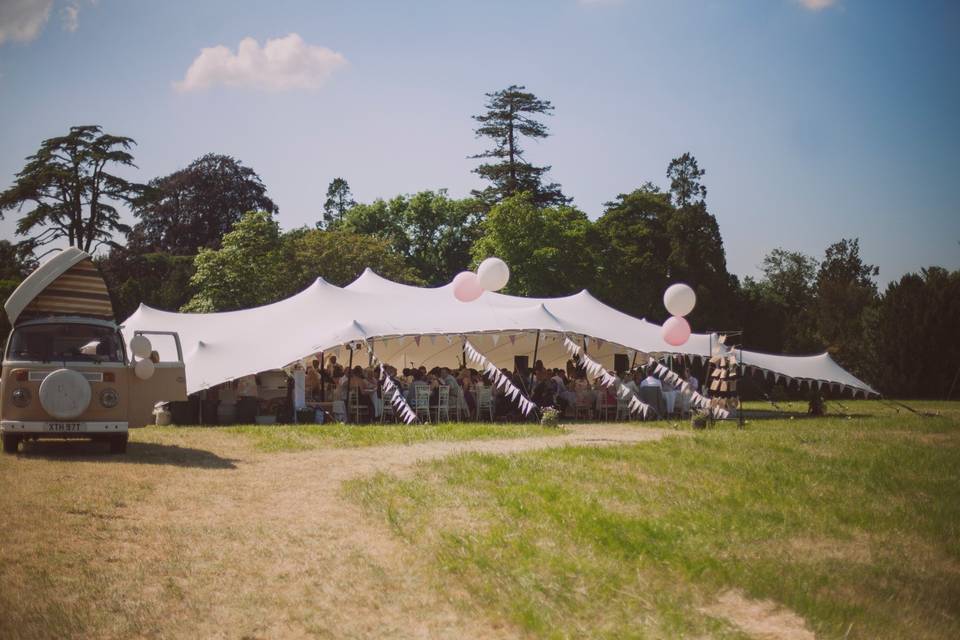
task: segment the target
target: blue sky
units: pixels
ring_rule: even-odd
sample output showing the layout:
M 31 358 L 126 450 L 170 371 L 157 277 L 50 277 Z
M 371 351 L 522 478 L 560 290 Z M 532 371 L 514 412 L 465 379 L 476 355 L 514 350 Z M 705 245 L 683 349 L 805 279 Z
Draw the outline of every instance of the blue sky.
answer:
M 0 188 L 5 188 L 42 139 L 63 133 L 73 124 L 101 123 L 108 132 L 134 137 L 137 169 L 128 175 L 143 181 L 174 171 L 207 152 L 229 153 L 260 173 L 278 207 L 283 228 L 313 223 L 319 216 L 326 186 L 336 176 L 346 177 L 359 201 L 443 187 L 458 197 L 481 185 L 467 156 L 483 149 L 469 116 L 482 111 L 484 93 L 518 83 L 555 104 L 550 139 L 529 145 L 529 160 L 553 165 L 551 176 L 593 219 L 602 213 L 602 203 L 649 180 L 664 186 L 668 160 L 690 150 L 707 171 L 708 205 L 720 223 L 731 272 L 752 276 L 766 251 L 779 246 L 821 256 L 826 245 L 843 237 L 860 237 L 864 258 L 880 266 L 880 284 L 931 264 L 960 268 L 960 213 L 956 151 L 960 148 L 960 4 L 948 1 L 814 0 L 545 0 L 541 2 L 324 2 L 294 1 L 0 0 Z M 15 213 L 0 222 L 0 237 L 12 238 Z

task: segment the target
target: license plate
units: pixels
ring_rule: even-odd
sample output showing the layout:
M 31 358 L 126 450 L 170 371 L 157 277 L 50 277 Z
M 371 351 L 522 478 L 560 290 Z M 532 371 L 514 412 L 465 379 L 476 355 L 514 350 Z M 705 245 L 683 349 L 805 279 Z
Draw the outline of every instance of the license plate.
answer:
M 81 423 L 46 423 L 46 431 L 51 432 L 80 432 L 85 431 L 85 426 Z

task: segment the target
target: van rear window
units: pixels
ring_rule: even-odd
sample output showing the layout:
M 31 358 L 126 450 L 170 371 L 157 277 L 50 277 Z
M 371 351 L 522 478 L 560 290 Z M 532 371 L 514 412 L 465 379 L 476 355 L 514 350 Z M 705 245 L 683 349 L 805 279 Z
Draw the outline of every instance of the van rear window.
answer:
M 55 324 L 29 325 L 15 329 L 11 337 L 6 357 L 11 360 L 47 362 L 56 361 L 92 362 L 123 362 L 122 344 L 118 332 L 111 328 L 93 325 L 69 323 Z

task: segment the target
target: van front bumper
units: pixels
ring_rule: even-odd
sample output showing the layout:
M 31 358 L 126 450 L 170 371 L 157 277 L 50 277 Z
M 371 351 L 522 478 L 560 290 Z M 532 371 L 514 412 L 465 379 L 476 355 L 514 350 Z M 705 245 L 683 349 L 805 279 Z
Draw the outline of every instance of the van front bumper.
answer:
M 128 422 L 112 421 L 101 422 L 81 421 L 24 421 L 2 420 L 0 424 L 0 432 L 4 433 L 21 434 L 33 436 L 62 437 L 115 434 L 128 432 Z

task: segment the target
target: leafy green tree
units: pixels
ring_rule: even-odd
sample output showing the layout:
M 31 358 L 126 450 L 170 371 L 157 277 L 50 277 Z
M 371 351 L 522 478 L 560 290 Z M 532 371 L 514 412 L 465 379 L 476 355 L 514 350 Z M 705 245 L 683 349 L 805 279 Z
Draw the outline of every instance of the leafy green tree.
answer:
M 353 281 L 368 267 L 384 277 L 399 282 L 414 284 L 422 284 L 415 269 L 407 264 L 403 256 L 394 251 L 387 240 L 375 236 L 363 235 L 342 231 L 325 231 L 313 229 L 296 229 L 284 235 L 283 239 L 289 259 L 289 285 L 280 297 L 286 297 L 304 289 L 319 277 L 334 285 L 343 286 Z
M 667 239 L 667 225 L 673 209 L 668 196 L 648 187 L 642 187 L 629 194 L 620 194 L 615 201 L 606 203 L 606 211 L 594 224 L 600 240 L 597 246 L 598 275 L 592 288 L 601 299 L 626 313 L 640 317 L 655 318 L 663 314 L 662 295 L 667 285 L 667 265 L 670 249 Z
M 346 232 L 299 228 L 282 235 L 276 222 L 268 212 L 251 212 L 246 214 L 223 239 L 222 247 L 217 250 L 203 249 L 195 258 L 195 273 L 189 282 L 196 294 L 182 307 L 183 311 L 208 312 L 241 309 L 272 303 L 298 293 L 319 277 L 339 286 L 349 283 L 369 267 L 386 277 L 402 282 L 421 284 L 415 272 L 383 238 Z
M 29 244 L 21 243 L 15 244 L 5 240 L 0 240 L 0 301 L 5 300 L 10 296 L 24 278 L 25 278 L 36 268 L 37 262 L 33 256 Z M 6 340 L 10 332 L 11 327 L 2 305 L 0 305 L 0 354 L 5 348 Z
M 136 142 L 131 138 L 103 133 L 100 125 L 73 126 L 67 135 L 44 140 L 36 153 L 28 157 L 26 166 L 17 174 L 15 184 L 0 194 L 0 212 L 27 207 L 28 211 L 18 221 L 16 234 L 26 236 L 38 232 L 26 241 L 32 247 L 40 246 L 63 238 L 72 246 L 91 252 L 102 245 L 117 246 L 113 235 L 128 233 L 129 227 L 120 221 L 116 204 L 130 204 L 142 194 L 143 186 L 126 180 L 113 173 L 114 167 L 135 166 L 129 150 Z
M 632 193 L 619 195 L 616 200 L 607 203 L 605 212 L 595 223 L 601 240 L 597 249 L 600 272 L 596 287 L 602 299 L 623 311 L 659 322 L 666 319 L 667 313 L 662 304 L 662 293 L 673 282 L 686 282 L 697 292 L 698 303 L 689 320 L 697 330 L 734 327 L 735 294 L 739 284 L 727 271 L 724 247 L 717 223 L 702 201 L 676 208 L 668 194 L 661 193 L 656 186 L 647 183 Z
M 672 160 L 668 166 L 667 175 L 671 184 L 670 189 L 675 205 L 682 208 L 690 205 L 694 205 L 704 202 L 707 192 L 706 188 L 701 181 L 706 171 L 699 168 L 696 158 L 691 153 L 687 152 L 679 157 Z
M 138 253 L 165 252 L 180 255 L 192 255 L 204 248 L 218 248 L 222 238 L 247 211 L 277 212 L 277 207 L 266 194 L 266 188 L 257 173 L 230 156 L 215 154 L 207 154 L 194 161 L 186 168 L 165 176 L 151 180 L 143 197 L 135 203 L 134 214 L 139 220 L 131 234 L 130 249 Z
M 0 240 L 0 280 L 21 280 L 31 273 L 37 266 L 37 262 L 33 255 L 29 243 L 22 243 L 14 244 L 7 240 Z
M 879 305 L 878 336 L 874 343 L 880 364 L 876 382 L 886 394 L 896 397 L 957 398 L 960 391 L 960 343 L 955 336 L 960 325 L 960 270 L 950 272 L 940 267 L 931 267 L 918 273 L 909 273 L 889 284 Z
M 335 224 L 341 222 L 349 209 L 357 204 L 352 195 L 348 182 L 344 178 L 336 177 L 329 185 L 326 194 L 327 198 L 324 204 L 323 220 L 317 223 L 317 228 L 330 228 Z
M 343 222 L 337 228 L 349 232 L 373 235 L 387 240 L 415 271 L 420 280 L 431 285 L 440 285 L 450 281 L 456 273 L 466 268 L 470 262 L 472 245 L 480 235 L 485 206 L 482 202 L 471 198 L 458 200 L 449 198 L 445 190 L 420 192 L 411 196 L 398 196 L 388 201 L 378 200 L 370 204 L 360 204 L 351 208 Z
M 597 272 L 593 249 L 595 240 L 591 222 L 583 212 L 568 206 L 540 207 L 531 194 L 522 193 L 506 199 L 491 209 L 483 224 L 483 234 L 473 246 L 474 264 L 489 256 L 499 256 L 511 266 L 511 278 L 504 292 L 529 296 L 554 296 L 574 293 L 593 284 Z
M 543 177 L 550 170 L 550 166 L 537 167 L 525 162 L 521 145 L 521 138 L 543 139 L 549 136 L 548 127 L 534 117 L 550 115 L 554 108 L 549 101 L 540 99 L 525 90 L 524 86 L 513 85 L 503 90 L 486 94 L 488 100 L 485 114 L 472 116 L 481 125 L 475 130 L 476 136 L 492 139 L 494 148 L 472 157 L 479 159 L 491 159 L 495 161 L 484 163 L 472 171 L 493 184 L 485 189 L 472 192 L 474 196 L 491 205 L 521 192 L 528 192 L 533 202 L 539 206 L 565 205 L 571 200 L 562 194 L 560 186 L 556 183 L 544 184 Z
M 818 265 L 815 259 L 802 253 L 778 248 L 765 255 L 761 267 L 764 276 L 759 280 L 746 278 L 741 289 L 740 322 L 744 329 L 746 342 L 752 348 L 768 351 L 807 354 L 822 350 L 823 346 L 816 332 L 816 278 Z
M 860 255 L 858 239 L 843 239 L 827 248 L 816 277 L 817 307 L 817 326 L 821 339 L 840 364 L 850 369 L 856 374 L 869 380 L 876 372 L 876 364 L 873 360 L 874 353 L 870 340 L 871 320 L 875 318 L 877 298 L 877 289 L 874 280 L 880 270 L 875 266 L 864 263 Z
M 285 291 L 285 278 L 288 262 L 278 224 L 269 212 L 258 211 L 244 214 L 229 233 L 224 235 L 221 249 L 202 249 L 194 259 L 195 271 L 190 283 L 197 293 L 182 307 L 182 311 L 199 312 L 227 311 L 257 306 L 276 301 L 279 292 Z
M 761 265 L 764 276 L 763 282 L 767 294 L 782 311 L 782 324 L 785 329 L 781 350 L 791 353 L 807 353 L 822 348 L 816 334 L 816 317 L 815 319 L 817 261 L 804 253 L 777 248 L 766 255 Z
M 142 303 L 154 308 L 169 311 L 178 311 L 194 295 L 191 279 L 195 273 L 194 256 L 175 255 L 164 253 L 139 253 L 122 249 L 114 249 L 107 255 L 96 260 L 111 292 L 115 314 L 119 320 L 127 319 Z

